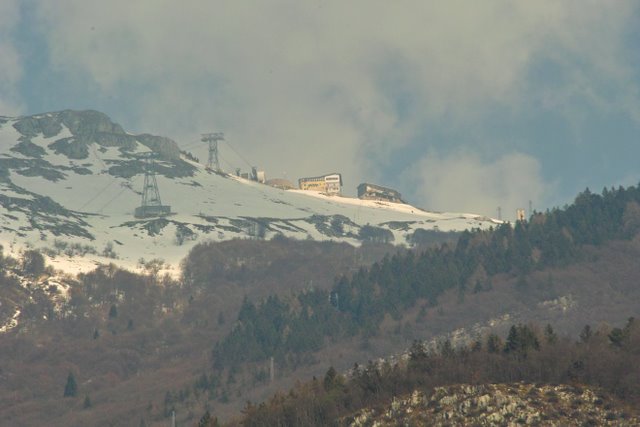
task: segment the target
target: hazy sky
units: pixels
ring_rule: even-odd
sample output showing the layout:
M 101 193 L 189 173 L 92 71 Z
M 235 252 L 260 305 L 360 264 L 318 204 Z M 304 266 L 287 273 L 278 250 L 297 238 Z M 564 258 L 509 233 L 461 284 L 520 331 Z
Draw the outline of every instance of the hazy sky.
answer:
M 599 192 L 605 186 L 635 184 L 640 180 L 640 3 L 631 1 L 515 1 L 239 0 L 227 1 L 101 0 L 0 0 L 0 115 L 31 114 L 70 108 L 101 110 L 132 132 L 145 132 L 169 136 L 204 160 L 207 152 L 198 142 L 200 132 L 224 131 L 231 146 L 247 161 L 267 170 L 267 176 L 292 178 L 342 171 L 347 194 L 354 194 L 356 185 L 364 181 L 395 187 L 412 203 L 433 210 L 458 210 L 494 215 L 500 205 L 506 217 L 513 217 L 517 207 L 526 207 L 530 199 L 538 210 L 567 202 L 587 186 Z M 248 166 L 223 144 L 221 152 L 225 169 Z

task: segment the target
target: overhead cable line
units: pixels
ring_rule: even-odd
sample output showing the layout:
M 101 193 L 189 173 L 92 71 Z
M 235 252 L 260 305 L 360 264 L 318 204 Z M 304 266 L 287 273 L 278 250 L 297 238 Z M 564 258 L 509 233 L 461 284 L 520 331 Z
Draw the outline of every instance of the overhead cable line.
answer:
M 124 186 L 123 184 L 123 187 L 120 192 L 119 192 L 111 199 L 97 211 L 101 214 L 103 210 L 120 196 L 125 190 L 130 189 L 128 186 Z
M 225 141 L 227 145 L 243 162 L 250 167 L 253 167 L 253 165 L 246 160 L 237 150 L 233 148 L 229 142 L 225 140 Z
M 119 177 L 114 177 L 106 186 L 97 193 L 89 200 L 82 205 L 79 209 L 80 210 L 84 209 L 84 208 L 95 200 L 103 194 L 118 178 Z

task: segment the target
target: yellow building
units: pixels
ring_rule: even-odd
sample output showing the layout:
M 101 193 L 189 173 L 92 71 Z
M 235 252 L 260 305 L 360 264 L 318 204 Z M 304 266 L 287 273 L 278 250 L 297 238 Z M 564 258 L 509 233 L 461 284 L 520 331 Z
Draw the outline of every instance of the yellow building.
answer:
M 300 190 L 305 190 L 316 191 L 332 195 L 337 195 L 341 194 L 342 182 L 341 174 L 337 173 L 333 173 L 317 177 L 300 178 L 298 181 Z

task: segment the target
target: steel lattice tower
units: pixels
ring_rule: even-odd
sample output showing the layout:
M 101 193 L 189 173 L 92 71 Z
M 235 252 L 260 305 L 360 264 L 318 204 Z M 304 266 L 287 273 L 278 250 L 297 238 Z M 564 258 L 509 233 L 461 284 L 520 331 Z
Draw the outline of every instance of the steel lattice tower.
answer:
M 202 134 L 202 142 L 209 142 L 209 155 L 208 159 L 207 168 L 216 171 L 220 171 L 220 168 L 218 156 L 218 141 L 224 140 L 224 134 L 221 132 L 212 133 Z
M 163 206 L 161 200 L 153 165 L 154 165 L 153 160 L 158 155 L 155 153 L 148 153 L 145 155 L 144 170 L 145 174 L 141 204 L 141 206 L 135 209 L 135 216 L 139 218 L 143 218 L 155 216 L 161 216 L 170 214 L 170 206 Z
M 153 156 L 150 155 L 145 158 L 144 172 L 145 170 L 143 193 L 141 206 L 146 207 L 154 207 L 162 205 L 156 178 L 152 160 Z

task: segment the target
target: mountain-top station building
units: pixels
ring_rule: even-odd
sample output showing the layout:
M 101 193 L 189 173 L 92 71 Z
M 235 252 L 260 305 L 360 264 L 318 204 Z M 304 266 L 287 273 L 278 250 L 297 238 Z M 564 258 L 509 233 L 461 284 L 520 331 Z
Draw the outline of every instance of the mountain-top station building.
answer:
M 258 170 L 256 166 L 252 166 L 250 174 L 249 172 L 242 172 L 240 168 L 237 168 L 235 174 L 239 177 L 264 184 L 266 183 L 266 174 L 264 170 Z
M 299 178 L 298 182 L 300 190 L 307 190 L 316 191 L 330 195 L 340 195 L 342 190 L 342 178 L 340 173 L 332 173 L 316 177 Z
M 357 190 L 358 198 L 366 200 L 371 200 L 386 201 L 396 203 L 405 203 L 402 199 L 401 195 L 398 191 L 388 188 L 373 184 L 367 183 L 363 183 L 358 186 Z

